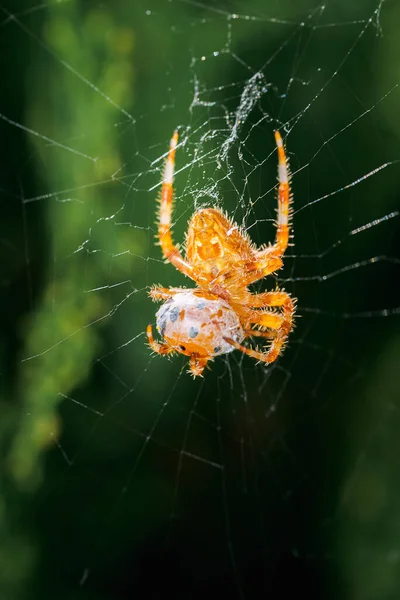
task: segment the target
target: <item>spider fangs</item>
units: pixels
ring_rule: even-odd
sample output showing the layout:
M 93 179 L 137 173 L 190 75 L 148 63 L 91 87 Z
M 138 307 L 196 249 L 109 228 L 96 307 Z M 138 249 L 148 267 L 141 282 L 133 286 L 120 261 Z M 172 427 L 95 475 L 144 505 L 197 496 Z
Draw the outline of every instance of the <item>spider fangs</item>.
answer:
M 160 343 L 154 339 L 151 324 L 147 328 L 148 342 L 153 351 L 161 355 L 180 353 L 190 357 L 189 371 L 194 377 L 201 376 L 208 361 L 219 355 L 228 353 L 236 349 L 261 362 L 269 364 L 277 359 L 292 329 L 296 302 L 289 294 L 282 290 L 254 294 L 249 291 L 248 286 L 281 268 L 283 255 L 289 243 L 291 210 L 290 173 L 281 134 L 275 130 L 275 138 L 278 155 L 278 201 L 277 232 L 274 244 L 257 248 L 241 228 L 229 220 L 218 208 L 205 208 L 195 212 L 189 223 L 186 242 L 186 257 L 182 255 L 172 241 L 171 226 L 175 153 L 178 140 L 178 132 L 174 131 L 164 169 L 160 200 L 158 237 L 164 257 L 181 272 L 192 279 L 197 284 L 197 288 L 165 288 L 154 286 L 149 295 L 155 301 L 165 301 L 156 314 L 157 329 L 164 341 Z M 241 344 L 248 337 L 258 337 L 270 340 L 270 347 L 265 350 L 254 349 Z

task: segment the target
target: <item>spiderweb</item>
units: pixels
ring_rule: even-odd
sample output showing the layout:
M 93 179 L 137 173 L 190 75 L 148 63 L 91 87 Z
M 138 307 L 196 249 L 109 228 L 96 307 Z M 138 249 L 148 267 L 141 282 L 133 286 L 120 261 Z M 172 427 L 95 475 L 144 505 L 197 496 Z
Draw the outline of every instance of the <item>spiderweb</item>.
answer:
M 399 591 L 399 528 L 397 458 L 399 325 L 398 254 L 394 238 L 398 228 L 399 48 L 396 38 L 397 3 L 298 3 L 153 1 L 105 4 L 70 0 L 34 4 L 23 0 L 1 4 L 1 135 L 6 154 L 1 170 L 3 271 L 2 418 L 1 441 L 5 471 L 0 507 L 4 597 L 56 597 L 129 598 L 142 589 L 146 597 L 202 598 L 205 592 L 245 598 L 268 592 L 286 597 L 295 584 L 310 598 L 395 598 Z M 162 358 L 151 354 L 143 333 L 158 309 L 147 297 L 149 285 L 194 286 L 164 260 L 155 242 L 156 201 L 169 140 L 175 127 L 179 129 L 173 222 L 174 241 L 182 242 L 190 216 L 202 206 L 215 206 L 227 212 L 259 246 L 275 239 L 277 157 L 272 133 L 277 127 L 285 138 L 293 176 L 295 237 L 278 274 L 254 284 L 256 292 L 282 287 L 299 299 L 296 327 L 281 358 L 267 368 L 236 352 L 214 361 L 203 379 L 190 379 L 186 357 Z

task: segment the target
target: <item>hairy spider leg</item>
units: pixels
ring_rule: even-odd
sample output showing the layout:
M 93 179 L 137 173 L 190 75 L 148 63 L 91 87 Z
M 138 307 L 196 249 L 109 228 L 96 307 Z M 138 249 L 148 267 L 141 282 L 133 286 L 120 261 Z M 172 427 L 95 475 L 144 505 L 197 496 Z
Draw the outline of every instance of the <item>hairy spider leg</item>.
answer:
M 274 307 L 279 307 L 283 305 L 286 300 L 288 294 L 282 290 L 277 290 L 275 291 L 265 292 L 257 294 L 252 294 L 249 292 L 246 298 L 246 304 L 255 308 Z
M 194 354 L 192 354 L 190 358 L 189 365 L 189 369 L 188 373 L 192 374 L 194 378 L 198 376 L 203 376 L 202 374 L 205 367 L 208 361 L 208 359 L 203 357 L 199 357 L 198 355 Z
M 175 352 L 175 350 L 166 344 L 162 344 L 155 340 L 153 336 L 152 327 L 151 325 L 148 325 L 146 331 L 148 342 L 152 350 L 158 354 L 163 355 L 167 355 Z
M 182 256 L 179 251 L 178 247 L 174 245 L 171 234 L 171 222 L 173 199 L 173 185 L 176 147 L 178 142 L 178 131 L 175 130 L 170 142 L 168 154 L 165 162 L 160 199 L 158 234 L 160 245 L 165 258 L 170 262 L 180 271 L 193 279 L 193 268 Z
M 249 348 L 240 344 L 229 338 L 225 338 L 227 342 L 231 343 L 234 347 L 250 357 L 262 362 L 269 364 L 275 361 L 278 357 L 284 344 L 286 338 L 281 336 L 277 336 L 273 340 L 271 347 L 267 352 L 261 352 L 252 348 Z
M 255 349 L 249 348 L 238 343 L 230 338 L 223 338 L 229 343 L 239 350 L 251 357 L 268 364 L 273 362 L 277 359 L 288 336 L 292 328 L 293 322 L 293 317 L 295 309 L 295 303 L 289 295 L 283 292 L 279 292 L 285 296 L 282 303 L 282 311 L 283 321 L 280 327 L 275 332 L 271 346 L 267 352 L 261 352 Z M 251 335 L 259 335 L 263 332 L 259 332 Z
M 187 288 L 167 288 L 156 286 L 152 286 L 148 294 L 150 298 L 154 301 L 158 301 L 167 300 L 179 293 L 185 292 Z
M 263 337 L 269 339 L 273 339 L 276 335 L 276 331 L 265 331 L 249 329 L 245 329 L 244 332 L 245 333 L 247 337 Z
M 289 297 L 289 299 L 293 306 L 287 306 L 286 311 L 286 316 L 284 313 L 279 314 L 271 312 L 266 312 L 254 310 L 250 311 L 249 322 L 252 324 L 276 330 L 281 329 L 289 317 L 290 321 L 290 326 L 291 328 L 295 307 L 295 305 L 289 294 L 280 290 L 275 291 L 255 294 L 248 293 L 245 302 L 248 306 L 252 306 L 254 308 L 285 307 Z M 256 332 L 254 335 L 258 335 Z M 249 330 L 254 331 L 258 330 Z
M 291 178 L 290 171 L 282 139 L 279 131 L 275 131 L 275 138 L 278 154 L 278 179 L 279 183 L 278 194 L 278 211 L 277 228 L 276 241 L 273 250 L 274 255 L 282 256 L 287 248 L 289 241 L 289 237 L 291 210 L 290 203 L 291 205 L 290 178 Z
M 285 151 L 283 141 L 279 131 L 275 131 L 275 138 L 278 155 L 278 179 L 279 183 L 278 194 L 278 205 L 277 230 L 275 244 L 262 251 L 256 252 L 256 260 L 250 263 L 245 281 L 246 286 L 278 270 L 283 264 L 281 259 L 289 243 L 291 210 L 291 205 L 292 197 L 290 187 L 290 182 L 291 176 L 287 157 Z
M 267 327 L 277 330 L 277 335 L 287 337 L 292 329 L 293 325 L 293 319 L 295 311 L 295 302 L 288 293 L 279 291 L 280 292 L 271 292 L 264 294 L 267 296 L 271 296 L 269 306 L 278 306 L 282 308 L 282 311 L 280 315 L 270 315 L 275 317 L 279 316 L 281 322 L 278 327 L 274 327 L 273 324 L 267 325 Z M 264 325 L 257 318 L 257 320 L 250 317 L 250 322 Z M 254 311 L 255 314 L 268 315 L 268 313 Z
M 249 322 L 255 325 L 268 328 L 275 329 L 279 329 L 283 325 L 284 319 L 283 315 L 271 312 L 257 311 L 252 311 L 250 315 Z

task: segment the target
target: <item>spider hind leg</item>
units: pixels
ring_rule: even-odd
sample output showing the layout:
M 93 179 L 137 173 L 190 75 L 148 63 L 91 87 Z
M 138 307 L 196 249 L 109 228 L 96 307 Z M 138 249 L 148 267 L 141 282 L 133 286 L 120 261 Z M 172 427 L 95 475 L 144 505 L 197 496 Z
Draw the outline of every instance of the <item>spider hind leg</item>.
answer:
M 207 358 L 201 357 L 195 354 L 192 354 L 190 358 L 189 365 L 190 369 L 189 367 L 188 373 L 192 374 L 193 378 L 195 378 L 198 376 L 203 377 L 203 372 L 205 367 L 206 367 L 208 360 Z
M 235 347 L 235 349 L 239 350 L 250 357 L 267 364 L 270 364 L 275 361 L 278 357 L 281 351 L 286 340 L 287 336 L 277 334 L 273 339 L 272 344 L 270 348 L 267 352 L 263 352 L 255 349 L 244 346 L 235 341 L 230 338 L 224 338 L 226 341 Z
M 166 344 L 163 344 L 155 340 L 153 334 L 151 325 L 147 325 L 146 333 L 149 345 L 154 352 L 160 355 L 164 356 L 175 352 L 173 348 Z

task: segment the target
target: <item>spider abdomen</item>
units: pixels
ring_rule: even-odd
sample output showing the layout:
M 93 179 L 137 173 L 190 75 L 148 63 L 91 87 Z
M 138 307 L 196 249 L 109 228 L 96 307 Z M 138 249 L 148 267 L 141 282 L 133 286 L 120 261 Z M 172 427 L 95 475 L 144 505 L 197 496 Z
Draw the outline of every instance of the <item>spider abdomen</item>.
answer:
M 192 289 L 175 295 L 161 306 L 156 315 L 158 331 L 170 346 L 180 353 L 190 356 L 196 354 L 201 357 L 212 357 L 231 352 L 235 348 L 223 338 L 228 338 L 241 343 L 245 337 L 239 318 L 229 304 L 217 297 L 213 297 L 209 294 L 195 293 Z

